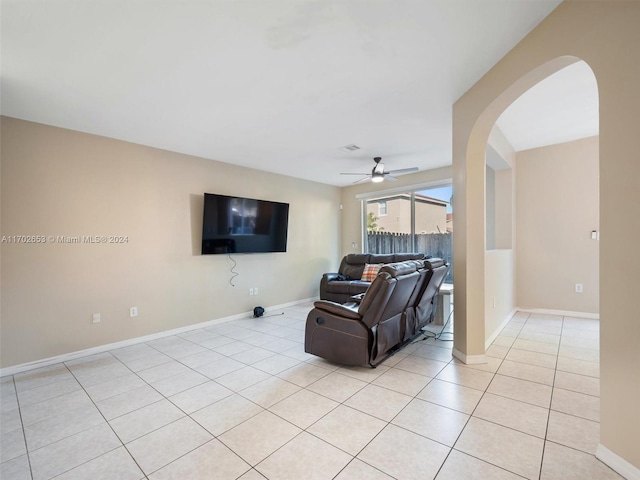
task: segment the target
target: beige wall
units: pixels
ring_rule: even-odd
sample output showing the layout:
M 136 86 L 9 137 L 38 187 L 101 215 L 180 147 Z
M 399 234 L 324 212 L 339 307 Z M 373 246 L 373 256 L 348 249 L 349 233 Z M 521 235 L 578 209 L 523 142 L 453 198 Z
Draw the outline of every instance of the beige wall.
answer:
M 485 342 L 496 337 L 504 323 L 514 311 L 516 304 L 514 277 L 514 254 L 512 249 L 495 249 L 486 251 L 485 288 Z
M 514 178 L 515 174 L 514 169 L 495 170 L 495 226 L 496 230 L 495 235 L 495 248 L 500 249 L 512 249 L 514 242 L 514 233 L 516 221 L 514 216 L 515 210 L 515 185 Z
M 444 185 L 451 181 L 452 170 L 450 166 L 436 169 L 428 170 L 400 176 L 396 182 L 366 183 L 341 188 L 342 202 L 342 235 L 341 256 L 351 253 L 362 252 L 363 218 L 361 202 L 356 196 L 380 193 L 397 193 L 405 189 L 421 188 L 427 186 Z
M 2 368 L 245 312 L 259 304 L 266 307 L 316 296 L 321 273 L 336 269 L 339 261 L 340 217 L 340 188 L 333 187 L 76 132 L 10 119 L 2 118 L 2 235 L 126 235 L 129 243 L 100 245 L 80 244 L 2 244 L 2 317 L 1 364 Z M 291 203 L 287 253 L 237 255 L 235 287 L 229 284 L 231 263 L 225 255 L 199 255 L 202 220 L 203 191 Z M 138 318 L 128 318 L 131 305 L 139 308 Z M 92 313 L 101 312 L 102 323 L 92 324 Z M 249 297 L 248 288 L 259 287 L 260 295 Z
M 511 239 L 513 235 L 515 193 L 513 180 L 515 161 L 515 151 L 495 125 L 488 140 L 486 155 L 487 160 L 486 177 L 486 233 L 485 276 L 484 284 L 485 300 L 484 331 L 485 345 L 498 335 L 505 321 L 509 319 L 516 307 L 515 282 L 515 262 Z
M 486 223 L 485 234 L 486 250 L 496 249 L 496 242 L 495 238 L 496 234 L 496 178 L 495 171 L 487 165 L 485 172 L 486 189 L 485 204 L 485 215 Z
M 516 193 L 517 197 L 517 303 L 519 307 L 559 310 L 597 314 L 599 310 L 599 242 L 590 238 L 591 230 L 599 230 L 599 186 L 598 137 L 587 139 L 524 151 L 517 153 Z M 583 293 L 575 293 L 575 283 L 583 284 Z
M 484 223 L 484 155 L 489 132 L 501 112 L 528 88 L 564 66 L 581 59 L 591 66 L 598 82 L 600 122 L 600 267 L 600 314 L 601 428 L 599 458 L 605 458 L 611 452 L 608 462 L 637 476 L 640 469 L 640 414 L 640 382 L 634 381 L 640 374 L 640 326 L 635 298 L 640 280 L 640 255 L 636 242 L 640 235 L 640 216 L 636 213 L 640 188 L 640 137 L 637 132 L 637 117 L 640 110 L 640 63 L 636 60 L 640 41 L 640 1 L 602 2 L 564 1 L 557 8 L 455 103 L 453 110 L 453 152 L 454 208 L 456 219 L 454 242 L 456 335 L 453 347 L 464 356 L 483 355 L 485 298 L 482 286 L 485 276 Z
M 488 144 L 495 154 L 491 166 L 495 172 L 495 249 L 513 249 L 515 241 L 515 189 L 516 153 L 513 148 L 496 125 L 494 125 L 489 136 Z M 489 154 L 486 161 L 489 162 Z

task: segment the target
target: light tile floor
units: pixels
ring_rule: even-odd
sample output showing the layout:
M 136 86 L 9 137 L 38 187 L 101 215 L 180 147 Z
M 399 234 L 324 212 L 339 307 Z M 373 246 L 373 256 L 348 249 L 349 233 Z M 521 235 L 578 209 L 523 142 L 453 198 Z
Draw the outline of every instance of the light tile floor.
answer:
M 414 342 L 376 369 L 341 367 L 305 353 L 303 346 L 305 320 L 311 304 L 287 308 L 283 315 L 233 321 L 31 371 L 1 379 L 1 421 L 0 476 L 3 480 L 90 479 L 138 480 L 189 479 L 433 479 L 615 479 L 620 477 L 594 457 L 599 435 L 598 321 L 548 315 L 516 314 L 489 349 L 487 365 L 465 365 L 451 357 L 451 342 L 428 340 Z

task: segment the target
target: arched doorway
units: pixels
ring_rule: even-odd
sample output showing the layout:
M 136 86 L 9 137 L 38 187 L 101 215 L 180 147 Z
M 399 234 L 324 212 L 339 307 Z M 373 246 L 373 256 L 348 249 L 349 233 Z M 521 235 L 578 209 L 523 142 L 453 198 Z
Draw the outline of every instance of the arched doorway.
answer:
M 637 134 L 637 116 L 640 109 L 640 65 L 629 52 L 629 46 L 640 44 L 640 5 L 636 2 L 564 2 L 462 97 L 454 104 L 453 125 L 453 177 L 456 218 L 454 243 L 455 269 L 456 356 L 467 363 L 484 361 L 484 244 L 485 240 L 484 201 L 484 148 L 491 126 L 500 113 L 521 93 L 545 77 L 580 58 L 587 62 L 597 78 L 600 103 L 600 222 L 602 233 L 600 240 L 600 350 L 601 394 L 600 413 L 601 431 L 597 457 L 628 478 L 636 478 L 640 473 L 640 417 L 636 408 L 640 400 L 640 387 L 630 378 L 637 378 L 640 367 L 640 350 L 637 342 L 640 332 L 635 299 L 640 281 L 640 254 L 636 251 L 640 222 L 636 210 L 640 173 L 640 164 L 637 160 L 640 149 L 640 138 Z
M 490 133 L 496 121 L 505 109 L 525 92 L 548 76 L 567 66 L 580 60 L 578 57 L 566 56 L 549 61 L 527 73 L 512 83 L 510 87 L 496 96 L 474 121 L 464 126 L 467 133 L 455 138 L 456 110 L 454 106 L 454 207 L 456 214 L 456 234 L 454 238 L 454 255 L 465 260 L 455 267 L 455 304 L 456 318 L 464 317 L 465 321 L 458 323 L 454 343 L 454 354 L 465 363 L 483 363 L 485 347 L 485 308 L 484 285 L 485 281 L 486 217 L 485 202 L 486 194 L 485 171 L 486 167 L 485 154 Z M 464 219 L 461 223 L 459 217 Z

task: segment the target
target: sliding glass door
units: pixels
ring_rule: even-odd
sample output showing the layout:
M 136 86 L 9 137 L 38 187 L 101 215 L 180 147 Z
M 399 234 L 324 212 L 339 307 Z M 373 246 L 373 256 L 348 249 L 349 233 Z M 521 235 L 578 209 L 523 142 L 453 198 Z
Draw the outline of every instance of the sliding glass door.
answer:
M 364 209 L 366 228 L 366 252 L 374 253 L 419 252 L 442 258 L 452 266 L 453 262 L 452 250 L 453 214 L 451 207 L 452 190 L 450 185 L 440 187 L 389 194 L 364 200 Z M 445 283 L 453 283 L 453 268 L 451 267 Z

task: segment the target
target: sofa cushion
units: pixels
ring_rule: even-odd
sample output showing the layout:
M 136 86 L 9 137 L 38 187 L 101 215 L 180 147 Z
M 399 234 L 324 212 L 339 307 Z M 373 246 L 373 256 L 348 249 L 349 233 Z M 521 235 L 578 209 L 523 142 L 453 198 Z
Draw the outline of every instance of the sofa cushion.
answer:
M 366 282 L 372 282 L 378 273 L 383 264 L 365 264 L 365 266 L 360 280 Z

